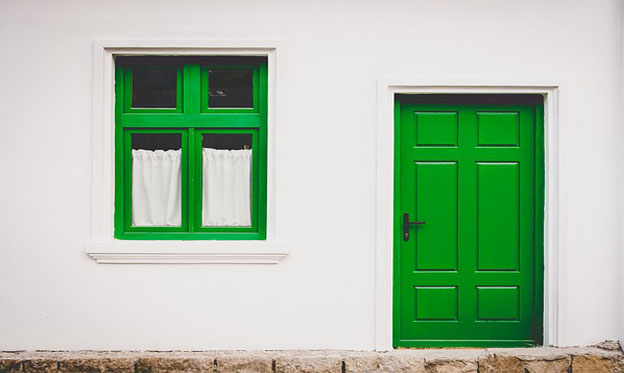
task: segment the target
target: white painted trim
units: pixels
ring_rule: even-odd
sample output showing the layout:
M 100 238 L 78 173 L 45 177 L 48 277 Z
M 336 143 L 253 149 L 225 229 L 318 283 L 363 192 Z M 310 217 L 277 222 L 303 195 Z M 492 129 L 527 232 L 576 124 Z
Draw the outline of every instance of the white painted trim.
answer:
M 111 242 L 87 243 L 87 254 L 99 263 L 133 263 L 146 264 L 150 263 L 163 264 L 258 264 L 277 264 L 289 254 L 285 250 L 279 249 L 280 245 L 273 243 L 250 241 L 214 241 L 125 241 L 118 240 Z
M 476 79 L 471 80 L 448 78 L 391 78 L 378 80 L 377 155 L 376 207 L 376 287 L 375 346 L 378 351 L 392 350 L 392 339 L 393 247 L 394 153 L 394 98 L 396 93 L 415 94 L 431 94 L 435 93 L 456 94 L 474 94 L 478 93 L 501 94 L 527 93 L 544 95 L 545 157 L 545 189 L 544 286 L 544 345 L 559 345 L 559 308 L 560 298 L 559 287 L 560 277 L 559 264 L 561 256 L 559 245 L 559 231 L 560 227 L 559 200 L 561 196 L 559 181 L 559 143 L 560 139 L 559 94 L 563 84 L 561 79 L 545 81 L 520 81 Z
M 254 263 L 279 262 L 287 253 L 279 249 L 275 232 L 275 179 L 276 91 L 278 71 L 277 52 L 283 43 L 272 41 L 211 41 L 167 40 L 163 41 L 145 40 L 120 40 L 116 41 L 94 41 L 92 153 L 91 240 L 86 246 L 86 253 L 101 263 L 216 263 L 235 262 Z M 164 246 L 158 241 L 145 241 L 140 245 L 135 241 L 115 240 L 113 236 L 114 226 L 114 55 L 227 55 L 266 56 L 268 61 L 268 106 L 267 121 L 268 125 L 267 206 L 267 236 L 265 241 L 195 241 L 190 245 L 182 241 L 168 241 Z M 138 250 L 147 244 L 150 248 Z M 228 258 L 221 257 L 226 253 Z
M 173 253 L 105 253 L 89 253 L 88 255 L 100 264 L 277 264 L 288 255 L 281 253 L 264 253 L 260 254 L 246 253 L 224 254 L 226 253 L 181 253 L 177 254 Z

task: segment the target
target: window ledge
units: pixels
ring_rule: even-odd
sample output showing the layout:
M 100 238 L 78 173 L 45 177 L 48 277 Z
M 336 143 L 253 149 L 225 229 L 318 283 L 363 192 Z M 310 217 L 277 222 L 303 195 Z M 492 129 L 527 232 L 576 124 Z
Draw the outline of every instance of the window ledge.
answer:
M 111 242 L 93 242 L 86 245 L 86 254 L 100 264 L 277 264 L 289 254 L 278 248 L 280 246 L 269 242 L 250 242 L 232 241 L 228 242 L 220 241 L 207 242 L 169 241 L 165 242 L 159 241 L 145 241 L 139 242 L 119 241 Z

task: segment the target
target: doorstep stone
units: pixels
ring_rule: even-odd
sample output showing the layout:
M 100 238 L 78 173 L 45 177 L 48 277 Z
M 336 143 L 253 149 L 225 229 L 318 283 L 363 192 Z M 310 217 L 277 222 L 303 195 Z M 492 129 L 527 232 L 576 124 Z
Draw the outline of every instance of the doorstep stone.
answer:
M 452 372 L 465 373 L 474 373 L 478 372 L 478 359 L 485 353 L 486 349 L 445 349 L 443 350 L 421 350 L 421 353 L 425 361 L 425 369 L 427 373 L 448 373 Z M 411 353 L 411 349 L 409 351 L 403 353 Z
M 183 372 L 195 373 L 206 372 L 213 373 L 215 369 L 215 358 L 210 356 L 195 356 L 192 354 L 170 354 L 168 357 L 165 352 L 164 356 L 159 356 L 139 357 L 136 363 L 136 367 L 135 371 L 138 373 L 162 373 L 166 372 L 175 373 L 185 373 Z
M 605 356 L 584 354 L 572 356 L 571 372 L 582 372 L 603 373 L 614 372 L 621 373 L 623 370 L 621 358 L 616 358 L 609 356 Z
M 535 373 L 539 372 L 558 373 L 567 373 L 571 365 L 571 358 L 570 354 L 573 350 L 561 348 L 538 347 L 534 348 L 489 349 L 488 352 L 497 358 L 499 361 L 507 359 L 507 364 L 514 364 L 513 368 L 509 368 L 510 371 Z M 488 371 L 485 369 L 490 369 L 490 371 L 496 371 L 496 359 L 492 359 L 488 360 L 484 357 L 482 371 Z M 488 366 L 489 362 L 494 362 L 492 366 Z M 592 348 L 591 351 L 599 351 Z
M 110 372 L 131 373 L 135 373 L 135 363 L 134 359 L 110 357 L 97 357 L 93 358 L 72 358 L 63 360 L 58 362 L 58 372 L 67 372 L 71 373 L 86 372 Z
M 492 355 L 487 355 L 479 360 L 478 364 L 479 366 L 479 373 L 495 373 L 499 372 L 514 373 L 524 373 L 524 369 L 525 369 L 523 361 L 519 357 L 511 355 L 506 356 L 497 354 L 490 354 Z
M 0 359 L 0 372 L 13 373 L 22 372 L 22 367 L 23 365 L 22 360 L 16 357 L 10 357 L 6 359 Z
M 285 353 L 275 358 L 275 373 L 294 373 L 298 372 L 303 373 L 342 373 L 343 358 L 340 354 L 326 353 L 313 353 L 309 355 L 304 353 L 297 356 L 288 356 L 291 354 Z
M 428 373 L 478 373 L 478 365 L 476 361 L 456 360 L 442 359 L 438 359 L 433 361 L 425 361 L 425 371 Z
M 58 373 L 58 367 L 59 363 L 53 359 L 41 358 L 34 358 L 30 360 L 24 360 L 24 371 L 27 372 L 50 373 Z
M 273 373 L 273 354 L 262 352 L 232 352 L 230 353 L 221 353 L 216 358 L 216 368 L 215 372 L 220 373 Z
M 531 373 L 568 373 L 570 369 L 571 363 L 571 358 L 567 357 L 566 358 L 550 359 L 541 359 L 537 360 L 527 361 L 525 363 L 526 372 Z
M 424 373 L 425 369 L 424 358 L 417 356 L 410 356 L 406 354 L 399 355 L 388 353 L 379 353 L 369 352 L 371 353 L 354 354 L 344 357 L 345 373 L 362 373 L 369 372 L 373 373 L 386 372 L 406 373 L 410 372 L 417 373 Z
M 39 372 L 49 373 L 68 372 L 123 372 L 146 373 L 170 372 L 247 373 L 255 372 L 278 373 L 304 372 L 327 373 L 389 372 L 438 373 L 452 372 L 473 373 L 499 372 L 512 373 L 571 373 L 583 372 L 594 373 L 609 372 L 624 373 L 624 356 L 617 343 L 606 343 L 599 346 L 576 348 L 555 348 L 549 347 L 527 348 L 465 349 L 401 349 L 384 352 L 366 351 L 220 351 L 186 352 L 177 351 L 161 352 L 137 351 L 123 352 L 69 351 L 0 352 L 0 372 L 22 373 Z

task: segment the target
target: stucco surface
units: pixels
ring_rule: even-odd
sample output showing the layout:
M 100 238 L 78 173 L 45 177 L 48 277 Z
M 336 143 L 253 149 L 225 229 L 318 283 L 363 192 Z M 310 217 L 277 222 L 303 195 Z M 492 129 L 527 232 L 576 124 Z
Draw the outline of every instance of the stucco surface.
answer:
M 356 1 L 149 1 L 0 1 L 0 109 L 2 175 L 0 184 L 0 349 L 112 349 L 195 350 L 218 349 L 326 349 L 369 350 L 375 348 L 375 177 L 378 78 L 387 77 L 529 81 L 543 79 L 560 82 L 560 181 L 559 342 L 562 346 L 591 344 L 621 336 L 621 198 L 622 120 L 619 110 L 621 99 L 621 1 L 612 0 Z M 290 253 L 279 265 L 99 265 L 83 252 L 90 239 L 93 40 L 103 39 L 164 40 L 279 40 L 274 143 L 275 237 Z

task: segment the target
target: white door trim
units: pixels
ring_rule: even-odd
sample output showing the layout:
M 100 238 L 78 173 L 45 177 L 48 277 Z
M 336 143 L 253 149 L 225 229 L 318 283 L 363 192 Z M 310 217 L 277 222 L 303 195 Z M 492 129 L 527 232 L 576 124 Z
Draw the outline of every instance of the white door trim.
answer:
M 560 194 L 559 183 L 559 97 L 562 85 L 560 81 L 554 82 L 550 81 L 524 82 L 469 80 L 464 79 L 400 78 L 388 78 L 378 80 L 377 156 L 376 205 L 376 275 L 375 343 L 376 349 L 382 351 L 392 349 L 393 311 L 392 303 L 393 285 L 393 249 L 394 155 L 394 94 L 537 94 L 544 95 L 545 175 L 544 256 L 544 345 L 558 345 L 559 263 L 561 254 L 559 248 L 559 198 Z

